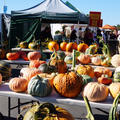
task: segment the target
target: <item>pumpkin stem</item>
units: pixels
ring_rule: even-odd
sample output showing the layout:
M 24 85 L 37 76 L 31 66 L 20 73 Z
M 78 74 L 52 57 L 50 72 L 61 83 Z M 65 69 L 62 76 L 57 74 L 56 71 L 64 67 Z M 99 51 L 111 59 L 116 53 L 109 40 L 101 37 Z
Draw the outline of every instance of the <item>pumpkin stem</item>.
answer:
M 76 58 L 76 50 L 73 49 L 73 54 L 72 67 L 73 72 L 75 70 Z
M 86 118 L 91 120 L 95 120 L 93 114 L 88 100 L 87 97 L 83 96 L 83 98 L 85 102 L 88 114 L 87 114 Z
M 120 96 L 120 93 L 118 93 L 118 94 L 115 98 L 113 102 L 112 108 L 110 109 L 109 114 L 109 119 L 107 120 L 119 120 L 119 116 L 117 114 L 117 108 Z

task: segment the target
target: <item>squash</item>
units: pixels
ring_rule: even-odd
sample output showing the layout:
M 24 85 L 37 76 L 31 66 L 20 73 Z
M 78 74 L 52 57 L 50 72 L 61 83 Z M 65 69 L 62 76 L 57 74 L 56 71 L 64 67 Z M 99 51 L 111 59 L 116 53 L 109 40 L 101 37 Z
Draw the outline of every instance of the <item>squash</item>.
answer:
M 54 50 L 58 51 L 59 49 L 59 44 L 58 43 L 54 41 L 50 41 L 48 44 L 48 48 L 50 51 L 54 51 Z
M 74 72 L 70 72 L 66 73 L 63 73 L 59 74 L 56 76 L 55 77 L 53 81 L 53 85 L 56 91 L 62 96 L 66 97 L 70 97 L 70 98 L 78 96 L 81 91 L 82 85 L 82 77 L 78 75 Z
M 77 47 L 77 50 L 80 52 L 85 52 L 86 50 L 89 46 L 88 45 L 84 43 L 80 43 Z
M 66 48 L 67 42 L 61 42 L 60 44 L 60 48 L 62 51 L 66 51 Z
M 28 94 L 35 96 L 44 97 L 50 95 L 52 91 L 52 86 L 50 84 L 49 80 L 47 78 L 43 78 L 38 75 L 37 75 L 33 77 L 32 77 L 28 84 L 28 90 L 27 88 Z
M 87 97 L 89 101 L 98 102 L 99 101 L 103 101 L 107 99 L 109 92 L 109 91 L 108 87 L 103 84 L 100 84 L 96 82 L 91 82 L 89 83 L 84 87 L 83 92 L 83 96 L 86 96 Z
M 2 76 L 0 72 L 0 85 L 2 82 Z
M 41 57 L 41 53 L 37 51 L 32 51 L 34 52 L 29 52 L 27 55 L 28 59 L 31 60 L 39 60 Z
M 118 82 L 114 82 L 110 84 L 109 87 L 110 95 L 111 95 L 113 99 L 117 96 L 118 93 L 120 93 L 120 83 Z
M 65 56 L 66 56 L 65 53 L 66 52 L 61 51 L 57 51 L 57 55 L 58 59 L 63 60 L 64 60 Z
M 100 57 L 92 57 L 91 59 L 91 63 L 95 65 L 101 65 L 101 61 Z
M 32 106 L 25 114 L 23 120 L 31 120 L 32 117 L 32 120 L 74 120 L 73 116 L 66 110 L 60 107 L 52 105 L 54 104 L 48 103 L 44 103 L 40 105 L 39 104 L 33 105 Z
M 6 81 L 11 77 L 11 73 L 12 69 L 10 64 L 9 63 L 4 61 L 0 61 L 0 72 L 2 76 L 2 80 L 5 81 Z
M 21 43 L 20 41 L 20 48 L 27 48 L 28 47 L 28 43 L 26 41 L 22 41 Z
M 93 67 L 92 67 L 89 65 L 78 65 L 76 68 L 77 73 L 81 75 L 89 75 L 92 79 L 94 76 L 94 71 Z
M 19 57 L 19 53 L 17 52 L 10 52 L 6 54 L 6 58 L 9 60 L 17 60 Z
M 93 82 L 93 80 L 90 76 L 86 75 L 80 75 L 82 76 L 83 84 L 84 87 L 87 83 L 92 82 Z
M 116 55 L 112 56 L 111 61 L 112 66 L 116 67 L 120 66 L 120 55 L 118 54 L 114 54 Z
M 105 67 L 97 67 L 94 69 L 95 77 L 97 78 L 101 76 L 103 74 L 109 75 L 107 76 L 110 77 L 112 76 L 112 71 L 109 69 Z
M 89 55 L 81 54 L 77 57 L 77 58 L 80 63 L 83 64 L 87 64 L 91 62 L 91 57 Z
M 24 78 L 29 82 L 32 77 L 36 75 L 41 73 L 42 72 L 38 69 L 34 68 L 22 68 L 20 71 L 20 76 Z
M 27 80 L 21 77 L 17 77 L 10 79 L 9 83 L 9 87 L 12 91 L 17 92 L 25 92 L 27 90 L 27 86 L 28 84 Z

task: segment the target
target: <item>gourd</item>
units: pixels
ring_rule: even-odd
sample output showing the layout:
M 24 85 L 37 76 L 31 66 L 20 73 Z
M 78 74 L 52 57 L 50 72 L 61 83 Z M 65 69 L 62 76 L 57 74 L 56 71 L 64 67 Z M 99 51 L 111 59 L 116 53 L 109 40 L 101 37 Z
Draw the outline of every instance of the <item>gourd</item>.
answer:
M 72 64 L 73 56 L 71 55 L 67 55 L 64 60 L 67 64 Z
M 101 61 L 101 65 L 107 67 L 111 66 L 111 58 L 109 57 L 107 57 Z
M 78 96 L 81 91 L 82 85 L 82 77 L 78 75 L 76 74 L 78 73 L 73 72 L 69 72 L 67 73 L 63 73 L 59 74 L 56 76 L 55 77 L 53 81 L 53 85 L 56 91 L 62 96 L 66 97 L 70 97 L 70 98 Z
M 98 57 L 92 57 L 91 59 L 91 63 L 95 65 L 101 65 L 101 59 Z
M 27 90 L 27 86 L 28 84 L 27 80 L 21 77 L 17 77 L 10 79 L 9 83 L 9 87 L 12 91 L 17 92 L 23 92 Z
M 112 56 L 111 61 L 112 66 L 116 67 L 120 66 L 120 55 L 118 54 L 114 54 L 116 55 Z
M 91 45 L 86 49 L 85 54 L 91 55 L 96 53 L 98 48 L 97 45 Z
M 52 91 L 52 86 L 50 84 L 49 80 L 47 78 L 43 78 L 38 75 L 37 75 L 33 77 L 32 77 L 28 84 L 28 90 L 27 88 L 28 94 L 35 96 L 44 97 L 50 95 Z
M 77 73 L 81 75 L 89 75 L 92 79 L 94 76 L 94 71 L 93 67 L 92 67 L 89 65 L 78 65 L 76 69 Z
M 84 87 L 83 92 L 83 96 L 86 96 L 87 97 L 89 101 L 98 102 L 99 101 L 103 101 L 107 99 L 109 92 L 109 91 L 108 87 L 103 84 L 100 84 L 96 82 L 91 82 L 89 83 Z
M 20 41 L 20 48 L 27 48 L 28 47 L 28 43 L 26 41 L 22 41 L 21 43 Z
M 101 76 L 103 74 L 109 75 L 107 76 L 110 77 L 112 76 L 112 71 L 109 69 L 105 67 L 97 67 L 94 69 L 95 77 L 97 78 Z
M 58 59 L 64 60 L 65 56 L 66 56 L 65 53 L 66 52 L 61 51 L 57 51 L 57 55 Z
M 63 42 L 61 43 L 60 44 L 60 48 L 62 51 L 66 51 L 66 48 L 67 42 Z
M 38 105 L 40 104 L 32 105 L 32 106 L 25 114 L 23 120 L 32 120 L 30 119 L 35 120 L 74 120 L 73 116 L 66 110 L 58 106 L 54 106 L 53 104 L 49 103 L 44 103 L 42 104 Z
M 34 50 L 39 50 L 39 48 L 40 48 L 38 43 L 34 41 L 32 42 L 30 42 L 28 46 L 29 49 Z
M 77 47 L 77 50 L 80 52 L 85 52 L 86 50 L 89 46 L 88 45 L 84 43 L 80 43 Z
M 93 80 L 90 76 L 86 75 L 80 75 L 82 76 L 83 84 L 84 87 L 87 83 L 92 82 L 93 82 Z
M 20 76 L 24 78 L 29 82 L 32 77 L 36 75 L 41 73 L 42 72 L 38 69 L 34 68 L 22 68 L 20 71 Z
M 19 57 L 19 53 L 17 52 L 10 52 L 6 54 L 6 58 L 9 60 L 17 60 Z
M 4 61 L 0 61 L 0 72 L 2 76 L 2 80 L 5 81 L 6 81 L 11 77 L 11 73 L 12 69 L 10 64 L 9 63 Z
M 83 64 L 87 64 L 91 62 L 91 57 L 89 55 L 81 54 L 77 57 L 77 58 L 80 63 Z
M 29 52 L 27 55 L 28 59 L 31 60 L 39 60 L 41 57 L 41 53 L 37 51 L 32 51 L 34 52 Z
M 113 75 L 113 81 L 116 82 L 120 82 L 120 67 L 117 67 L 115 70 L 114 74 Z
M 0 85 L 2 82 L 2 76 L 0 72 Z
M 110 96 L 111 94 L 112 98 L 115 98 L 120 91 L 120 83 L 118 82 L 113 82 L 115 83 L 111 83 L 109 86 Z
M 54 51 L 54 50 L 58 51 L 59 49 L 59 44 L 58 43 L 54 41 L 50 41 L 48 44 L 48 48 L 50 51 Z

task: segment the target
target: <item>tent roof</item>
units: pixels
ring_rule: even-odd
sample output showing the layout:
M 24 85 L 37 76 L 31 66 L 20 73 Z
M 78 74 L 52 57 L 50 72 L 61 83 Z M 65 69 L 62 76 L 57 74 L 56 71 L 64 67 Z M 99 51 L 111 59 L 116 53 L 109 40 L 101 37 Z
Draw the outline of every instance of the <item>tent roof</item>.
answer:
M 102 29 L 109 29 L 113 30 L 117 29 L 113 26 L 107 24 L 103 26 Z
M 65 3 L 60 0 L 44 0 L 44 1 L 37 5 L 33 7 L 23 10 L 16 11 L 12 11 L 11 14 L 14 17 L 23 18 L 30 17 L 28 18 L 34 17 L 32 18 L 38 17 L 44 19 L 54 21 L 55 19 L 55 22 L 65 21 L 70 22 L 74 22 L 72 21 L 77 22 L 79 19 L 80 21 L 79 17 L 79 13 L 76 11 L 67 6 Z

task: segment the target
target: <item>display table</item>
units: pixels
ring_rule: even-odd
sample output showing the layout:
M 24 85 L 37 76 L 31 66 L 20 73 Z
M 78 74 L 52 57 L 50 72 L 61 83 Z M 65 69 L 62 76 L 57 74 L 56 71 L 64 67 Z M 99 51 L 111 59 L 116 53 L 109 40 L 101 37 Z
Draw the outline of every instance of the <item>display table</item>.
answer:
M 39 101 L 40 103 L 43 102 L 49 102 L 59 104 L 73 105 L 74 107 L 74 105 L 81 106 L 85 106 L 85 105 L 84 101 L 81 95 L 77 96 L 79 97 L 73 98 L 68 98 L 62 97 L 57 93 L 53 90 L 52 94 L 50 96 L 46 97 L 38 97 L 32 96 L 26 93 L 18 93 L 14 92 L 9 89 L 8 83 L 5 83 L 1 85 L 0 88 L 0 96 L 8 97 L 8 116 L 10 117 L 11 104 L 10 99 L 13 98 L 18 98 L 19 103 L 18 101 L 19 110 L 20 108 L 20 99 L 26 99 L 35 101 Z M 110 109 L 112 106 L 113 100 L 111 96 L 109 95 L 106 101 L 102 102 L 90 102 L 90 104 L 92 108 L 105 109 Z M 118 106 L 118 110 L 120 110 L 120 103 Z M 20 110 L 18 111 L 20 112 Z

